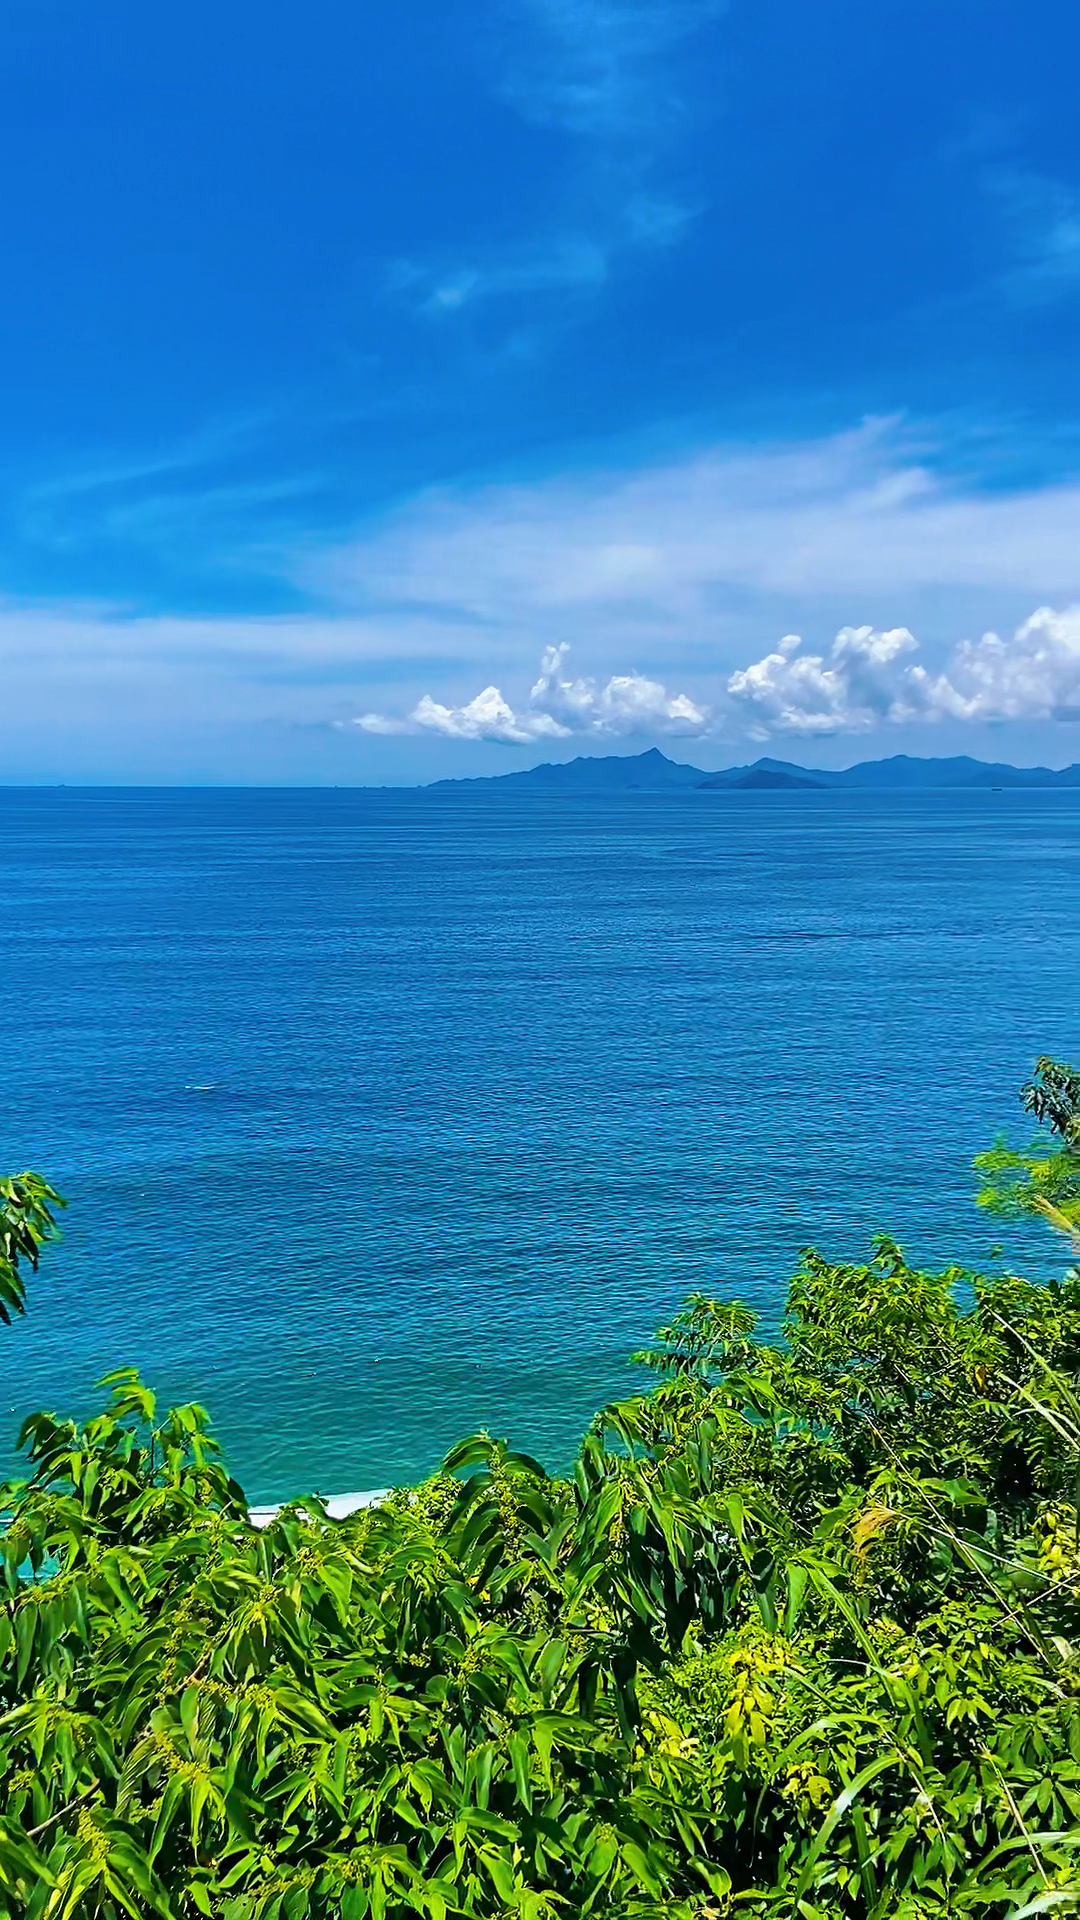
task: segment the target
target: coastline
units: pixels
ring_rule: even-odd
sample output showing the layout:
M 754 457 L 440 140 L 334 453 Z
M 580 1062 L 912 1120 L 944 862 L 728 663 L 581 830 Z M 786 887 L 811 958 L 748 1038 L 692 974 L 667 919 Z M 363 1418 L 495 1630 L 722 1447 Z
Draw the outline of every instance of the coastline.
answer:
M 390 1488 L 379 1488 L 333 1496 L 313 1495 L 323 1503 L 328 1519 L 344 1520 L 356 1512 L 377 1504 L 388 1496 Z M 274 1504 L 249 1507 L 249 1518 L 254 1527 L 261 1529 L 267 1527 L 291 1502 L 286 1501 Z

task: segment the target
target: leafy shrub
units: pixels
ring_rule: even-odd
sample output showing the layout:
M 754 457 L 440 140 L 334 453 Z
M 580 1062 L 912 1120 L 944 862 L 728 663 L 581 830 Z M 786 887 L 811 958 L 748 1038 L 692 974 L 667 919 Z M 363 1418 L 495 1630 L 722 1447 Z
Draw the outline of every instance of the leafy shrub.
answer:
M 133 1372 L 111 1375 L 107 1408 L 84 1426 L 39 1413 L 24 1425 L 29 1477 L 2 1490 L 4 1582 L 0 1626 L 0 1914 L 13 1920 L 218 1915 L 234 1920 L 618 1917 L 755 1915 L 808 1920 L 983 1915 L 995 1920 L 1076 1909 L 1080 1831 L 1080 1276 L 1039 1288 L 1013 1276 L 918 1272 L 884 1239 L 861 1266 L 806 1256 L 792 1284 L 782 1342 L 760 1343 L 746 1308 L 695 1297 L 641 1358 L 657 1378 L 652 1390 L 601 1411 L 564 1479 L 484 1434 L 460 1444 L 433 1480 L 341 1523 L 302 1500 L 256 1531 L 198 1405 L 165 1413 Z M 992 1173 L 1028 1211 L 1048 1178 L 1064 1218 L 1077 1165 L 1077 1081 L 1040 1065 L 1053 1147 Z M 22 1310 L 22 1274 L 48 1237 L 57 1195 L 31 1174 L 0 1188 L 0 1313 Z

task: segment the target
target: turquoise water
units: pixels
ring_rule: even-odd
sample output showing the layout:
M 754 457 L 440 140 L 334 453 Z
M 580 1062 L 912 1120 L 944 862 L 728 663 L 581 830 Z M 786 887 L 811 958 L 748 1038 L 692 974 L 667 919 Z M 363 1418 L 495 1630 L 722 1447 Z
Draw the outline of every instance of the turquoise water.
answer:
M 253 1499 L 381 1485 L 428 1470 L 455 1437 L 485 1423 L 560 1463 L 598 1401 L 628 1384 L 625 1357 L 692 1287 L 736 1291 L 774 1318 L 800 1246 L 857 1256 L 876 1227 L 893 1231 L 919 1260 L 986 1259 L 1002 1228 L 973 1210 L 969 1157 L 1005 1123 L 1024 1131 L 1014 1092 L 1039 1050 L 1080 1056 L 1080 795 L 639 794 L 588 803 L 487 793 L 0 790 L 1 1165 L 37 1164 L 70 1196 L 64 1239 L 33 1286 L 32 1316 L 1 1335 L 4 1439 L 31 1405 L 84 1410 L 102 1371 L 132 1361 L 166 1394 L 203 1397 Z M 1053 1263 L 1050 1241 L 1009 1230 L 1009 1258 L 1040 1272 Z

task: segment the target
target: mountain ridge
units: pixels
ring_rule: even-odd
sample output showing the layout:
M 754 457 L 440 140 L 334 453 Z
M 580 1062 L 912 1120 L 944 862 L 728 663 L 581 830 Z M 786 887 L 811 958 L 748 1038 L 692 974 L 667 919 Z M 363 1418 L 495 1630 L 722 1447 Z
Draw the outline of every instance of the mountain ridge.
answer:
M 502 790 L 577 793 L 768 790 L 779 791 L 836 790 L 926 791 L 943 789 L 1016 788 L 1080 788 L 1080 762 L 1059 770 L 1042 767 L 1018 768 L 1006 763 L 987 763 L 965 756 L 923 758 L 903 755 L 861 762 L 842 770 L 811 768 L 766 757 L 747 765 L 709 772 L 669 758 L 655 746 L 638 755 L 580 756 L 569 762 L 545 762 L 533 768 L 503 774 L 443 779 L 429 784 L 428 791 L 498 787 Z

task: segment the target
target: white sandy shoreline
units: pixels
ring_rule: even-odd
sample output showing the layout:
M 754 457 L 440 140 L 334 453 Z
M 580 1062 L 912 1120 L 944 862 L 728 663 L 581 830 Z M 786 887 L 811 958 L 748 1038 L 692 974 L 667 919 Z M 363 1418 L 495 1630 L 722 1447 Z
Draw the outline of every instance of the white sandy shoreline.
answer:
M 383 1488 L 330 1496 L 316 1495 L 331 1519 L 341 1520 L 386 1498 L 391 1489 Z M 249 1517 L 254 1527 L 263 1528 L 269 1525 L 290 1502 L 282 1502 L 272 1505 L 252 1506 L 249 1510 Z

